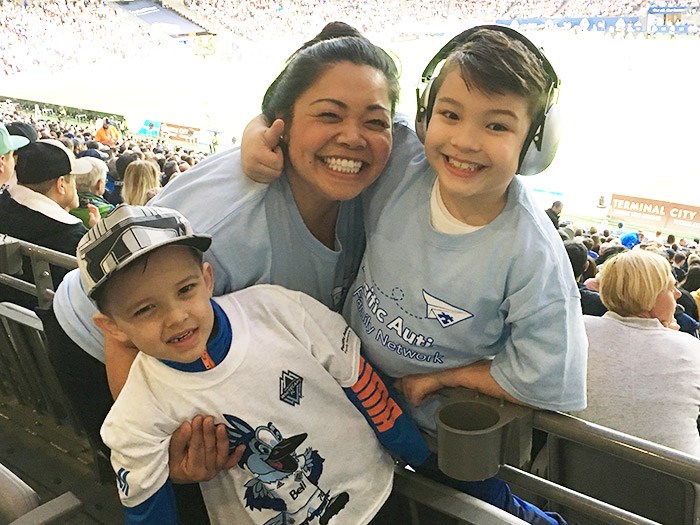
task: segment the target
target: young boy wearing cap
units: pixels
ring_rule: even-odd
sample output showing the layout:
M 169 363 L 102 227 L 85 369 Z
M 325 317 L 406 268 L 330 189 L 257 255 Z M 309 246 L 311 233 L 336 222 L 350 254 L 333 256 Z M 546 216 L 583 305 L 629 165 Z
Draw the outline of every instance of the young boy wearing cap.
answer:
M 30 142 L 26 137 L 14 135 L 11 135 L 6 127 L 0 122 L 0 192 L 5 190 L 9 182 L 13 179 L 15 167 L 14 151 L 26 145 Z
M 83 159 L 75 159 L 72 152 L 58 141 L 46 140 L 29 143 L 20 148 L 16 166 L 17 184 L 0 195 L 0 232 L 15 238 L 68 254 L 74 254 L 79 241 L 87 230 L 80 220 L 67 212 L 78 204 L 75 175 L 89 172 L 92 166 Z M 2 287 L 3 298 L 31 308 L 36 305 L 36 298 L 8 287 Z M 67 270 L 52 265 L 51 270 L 54 289 L 58 286 Z M 27 260 L 21 279 L 33 282 L 32 271 Z M 96 208 L 92 211 L 94 224 L 98 217 Z
M 393 402 L 386 387 L 359 355 L 360 342 L 340 316 L 308 296 L 273 285 L 259 285 L 212 300 L 213 276 L 210 264 L 202 262 L 202 253 L 210 246 L 210 236 L 195 235 L 186 219 L 172 209 L 120 205 L 85 235 L 78 248 L 79 267 L 86 290 L 100 311 L 93 320 L 102 330 L 124 343 L 132 343 L 140 350 L 124 386 L 102 428 L 102 439 L 110 448 L 127 523 L 173 523 L 177 521 L 168 468 L 169 438 L 182 422 L 202 413 L 213 414 L 226 429 L 230 451 L 239 448 L 239 468 L 225 470 L 200 486 L 212 523 L 326 523 L 354 525 L 369 523 L 390 494 L 394 465 L 375 437 L 409 462 L 418 465 L 429 455 L 423 440 L 408 416 Z

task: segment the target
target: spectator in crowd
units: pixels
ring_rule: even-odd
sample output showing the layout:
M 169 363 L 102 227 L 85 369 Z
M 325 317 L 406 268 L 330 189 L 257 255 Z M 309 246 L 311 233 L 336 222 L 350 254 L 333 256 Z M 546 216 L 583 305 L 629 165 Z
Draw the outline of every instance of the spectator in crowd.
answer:
M 80 239 L 87 231 L 81 220 L 67 211 L 77 206 L 78 198 L 74 176 L 90 172 L 91 166 L 85 159 L 75 159 L 72 152 L 55 140 L 31 142 L 21 149 L 16 166 L 17 184 L 0 196 L 0 232 L 25 241 L 73 255 Z M 36 305 L 36 298 L 4 286 L 3 295 L 6 299 L 31 308 Z M 51 266 L 54 289 L 58 286 L 67 270 Z M 22 279 L 33 282 L 30 264 L 27 260 L 23 269 Z M 92 224 L 98 219 L 97 208 L 91 207 Z
M 557 200 L 553 202 L 550 208 L 545 211 L 547 215 L 552 222 L 555 228 L 559 229 L 559 221 L 560 215 L 563 209 L 563 203 Z
M 599 275 L 601 300 L 609 310 L 603 317 L 584 316 L 589 343 L 588 374 L 588 407 L 575 414 L 581 418 L 700 457 L 700 439 L 697 422 L 700 405 L 700 340 L 675 330 L 674 311 L 679 294 L 669 264 L 660 255 L 644 250 L 633 250 L 615 256 L 603 266 Z
M 4 125 L 0 122 L 0 191 L 1 193 L 13 179 L 15 170 L 15 162 L 14 151 L 28 144 L 30 140 L 25 137 L 10 134 Z
M 107 190 L 105 193 L 105 199 L 112 204 L 117 205 L 123 202 L 122 194 L 125 174 L 127 168 L 129 164 L 139 159 L 138 153 L 130 151 L 125 151 L 114 161 L 115 170 L 112 179 L 112 190 Z M 108 175 L 108 189 L 110 185 Z
M 69 212 L 80 219 L 88 229 L 90 226 L 90 209 L 88 203 L 96 207 L 101 217 L 106 215 L 115 207 L 103 198 L 106 187 L 107 170 L 107 166 L 105 162 L 97 158 L 88 156 L 84 159 L 90 164 L 91 168 L 90 172 L 76 175 L 76 186 L 78 194 L 78 206 Z
M 597 266 L 599 267 L 603 264 L 609 259 L 620 252 L 629 250 L 626 247 L 621 245 L 616 242 L 609 243 L 604 243 L 601 247 L 600 254 L 596 261 Z
M 597 316 L 601 316 L 608 310 L 603 304 L 598 293 L 589 289 L 581 282 L 584 272 L 589 266 L 588 256 L 586 248 L 583 243 L 576 241 L 565 241 L 564 245 L 571 264 L 572 268 L 581 296 L 581 305 L 583 314 Z
M 38 140 L 38 134 L 35 128 L 30 124 L 25 122 L 19 121 L 14 121 L 7 125 L 7 129 L 10 135 L 21 136 L 27 138 L 30 142 L 34 142 Z
M 174 160 L 167 160 L 163 166 L 163 174 L 161 178 L 161 185 L 164 186 L 173 179 L 175 175 L 179 174 L 178 163 Z
M 687 257 L 685 253 L 681 251 L 678 251 L 674 253 L 672 260 L 672 271 L 675 277 L 678 282 L 682 281 L 685 276 L 685 272 L 684 267 L 685 266 Z
M 123 202 L 127 204 L 136 205 L 144 205 L 155 194 L 151 193 L 160 189 L 160 174 L 156 163 L 144 160 L 136 160 L 128 165 L 125 171 L 124 181 L 122 193 Z M 151 195 L 149 198 L 149 191 Z
M 583 273 L 581 277 L 581 281 L 585 283 L 587 279 L 595 278 L 598 272 L 597 267 L 596 259 L 592 258 L 589 253 L 587 260 L 588 264 Z
M 95 140 L 105 145 L 110 147 L 114 147 L 120 139 L 120 134 L 116 127 L 111 123 L 110 119 L 105 118 L 101 127 L 97 131 L 95 135 Z
M 700 309 L 700 265 L 694 265 L 689 266 L 683 281 L 681 281 L 680 286 L 692 296 L 696 303 L 699 311 Z

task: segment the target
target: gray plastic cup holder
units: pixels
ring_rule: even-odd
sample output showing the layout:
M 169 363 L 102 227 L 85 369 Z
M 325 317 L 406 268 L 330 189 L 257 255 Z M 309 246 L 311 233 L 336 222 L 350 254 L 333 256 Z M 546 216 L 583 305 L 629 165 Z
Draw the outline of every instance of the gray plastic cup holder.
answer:
M 514 404 L 463 388 L 449 388 L 441 392 L 446 399 L 445 403 L 434 413 L 438 436 L 425 436 L 429 445 L 438 455 L 438 465 L 441 471 L 452 478 L 468 481 L 482 480 L 496 475 L 501 465 L 506 464 L 522 467 L 529 460 L 532 442 L 532 430 L 533 410 L 528 407 Z
M 483 480 L 494 476 L 498 471 L 501 461 L 502 431 L 504 424 L 498 410 L 491 406 L 476 401 L 457 401 L 444 406 L 436 413 L 438 451 L 438 466 L 444 473 L 453 478 L 468 481 Z

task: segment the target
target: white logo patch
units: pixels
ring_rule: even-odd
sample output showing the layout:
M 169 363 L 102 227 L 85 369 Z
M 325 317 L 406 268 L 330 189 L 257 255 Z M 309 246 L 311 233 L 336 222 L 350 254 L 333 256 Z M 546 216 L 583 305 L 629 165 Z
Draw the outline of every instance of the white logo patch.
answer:
M 443 328 L 447 328 L 464 320 L 473 317 L 472 313 L 454 306 L 435 297 L 423 290 L 423 294 L 426 305 L 426 317 L 429 319 L 436 319 Z

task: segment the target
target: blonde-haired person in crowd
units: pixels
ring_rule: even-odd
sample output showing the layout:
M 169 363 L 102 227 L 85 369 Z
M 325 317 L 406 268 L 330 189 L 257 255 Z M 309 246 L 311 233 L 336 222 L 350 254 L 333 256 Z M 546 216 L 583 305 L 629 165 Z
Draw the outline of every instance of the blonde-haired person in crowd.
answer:
M 603 317 L 583 316 L 589 341 L 587 408 L 576 415 L 584 419 L 700 457 L 700 437 L 696 426 L 700 405 L 700 340 L 688 334 L 677 331 L 674 314 L 679 293 L 668 261 L 658 254 L 643 250 L 634 250 L 616 255 L 603 266 L 599 274 L 601 300 L 609 310 Z
M 76 175 L 76 187 L 78 194 L 79 202 L 78 206 L 70 211 L 71 214 L 79 218 L 87 228 L 91 228 L 88 204 L 96 206 L 102 218 L 105 216 L 115 207 L 103 197 L 106 189 L 106 185 L 108 168 L 106 163 L 102 160 L 91 156 L 85 156 L 86 161 L 90 163 L 91 167 L 91 171 L 87 173 Z
M 128 165 L 125 172 L 122 194 L 124 203 L 134 205 L 144 205 L 160 190 L 160 172 L 157 164 L 151 161 L 137 160 Z

